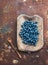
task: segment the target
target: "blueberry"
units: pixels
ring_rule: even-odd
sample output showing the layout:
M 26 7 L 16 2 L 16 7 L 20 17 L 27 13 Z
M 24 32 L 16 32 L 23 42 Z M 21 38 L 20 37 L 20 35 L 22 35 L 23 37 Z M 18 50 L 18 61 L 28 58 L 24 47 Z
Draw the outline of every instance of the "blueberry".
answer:
M 19 34 L 22 39 L 22 41 L 24 44 L 31 45 L 35 46 L 38 40 L 38 36 L 39 34 L 38 29 L 37 22 L 30 21 L 26 21 L 20 26 L 22 27 Z

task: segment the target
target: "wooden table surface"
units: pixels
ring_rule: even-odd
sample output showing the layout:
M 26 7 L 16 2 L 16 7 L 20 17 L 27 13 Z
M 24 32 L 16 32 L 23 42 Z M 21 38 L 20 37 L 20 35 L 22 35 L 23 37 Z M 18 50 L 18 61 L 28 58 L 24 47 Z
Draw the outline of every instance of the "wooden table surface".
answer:
M 38 65 L 36 64 L 41 65 L 48 65 L 48 0 L 0 0 L 0 29 L 3 29 L 4 31 L 3 27 L 7 25 L 9 26 L 11 30 L 8 30 L 7 34 L 6 32 L 4 33 L 2 33 L 4 32 L 0 33 L 0 65 L 28 65 L 26 64 L 31 65 Z M 17 50 L 19 54 L 20 54 L 22 58 L 20 59 L 18 56 L 18 55 L 12 47 L 13 45 L 15 49 L 16 47 L 17 49 L 17 44 L 16 46 L 17 42 L 17 35 L 16 37 L 17 31 L 16 33 L 17 29 L 17 19 L 18 15 L 20 15 L 21 14 L 26 14 L 31 16 L 35 14 L 40 15 L 42 17 L 44 21 L 43 20 L 44 26 L 44 47 L 40 50 L 37 52 L 31 52 L 33 53 L 29 52 L 27 53 L 18 51 L 18 48 Z

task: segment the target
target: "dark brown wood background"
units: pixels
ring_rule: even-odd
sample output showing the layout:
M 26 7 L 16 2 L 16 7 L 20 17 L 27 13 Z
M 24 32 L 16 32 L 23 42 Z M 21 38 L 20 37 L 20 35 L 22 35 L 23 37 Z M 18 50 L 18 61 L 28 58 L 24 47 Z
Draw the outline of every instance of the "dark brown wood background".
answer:
M 8 32 L 10 33 L 4 34 L 0 34 L 0 65 L 15 65 L 13 64 L 18 65 L 28 65 L 26 64 L 31 65 L 48 65 L 48 0 L 0 0 L 0 28 L 6 24 L 10 25 L 10 28 L 13 30 Z M 17 32 L 16 34 L 17 27 L 16 29 L 17 24 L 16 26 L 17 20 L 17 16 L 21 14 L 26 14 L 31 16 L 35 14 L 39 15 L 43 18 L 44 22 L 43 20 L 44 26 L 44 47 L 40 50 L 37 52 L 29 53 L 31 52 L 26 53 L 24 52 L 20 52 L 18 51 L 22 57 L 21 60 L 15 52 L 14 52 L 13 48 L 9 49 L 11 48 L 8 49 L 9 45 L 11 47 L 9 43 L 8 42 L 8 41 L 12 41 L 11 42 L 16 48 L 16 42 L 17 44 L 16 39 L 17 39 L 16 36 Z M 15 62 L 15 63 L 12 61 L 16 60 L 19 62 Z

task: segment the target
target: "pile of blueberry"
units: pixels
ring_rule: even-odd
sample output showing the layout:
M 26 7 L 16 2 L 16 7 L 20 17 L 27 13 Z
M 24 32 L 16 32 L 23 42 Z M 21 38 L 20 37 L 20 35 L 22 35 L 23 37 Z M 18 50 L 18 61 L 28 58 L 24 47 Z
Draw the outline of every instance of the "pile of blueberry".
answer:
M 38 40 L 39 33 L 38 29 L 38 25 L 37 22 L 29 21 L 28 20 L 26 21 L 21 25 L 21 29 L 19 34 L 22 39 L 22 41 L 24 44 L 36 46 L 36 44 Z

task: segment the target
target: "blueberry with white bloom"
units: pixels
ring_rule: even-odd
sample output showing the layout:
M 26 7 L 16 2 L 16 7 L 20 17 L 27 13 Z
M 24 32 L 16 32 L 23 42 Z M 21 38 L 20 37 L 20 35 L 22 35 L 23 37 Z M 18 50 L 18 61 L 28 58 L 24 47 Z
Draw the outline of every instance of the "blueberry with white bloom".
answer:
M 25 21 L 21 26 L 21 29 L 19 34 L 21 38 L 23 43 L 27 45 L 31 45 L 36 46 L 38 40 L 39 34 L 38 27 L 38 23 L 33 21 L 27 21 L 29 20 Z

